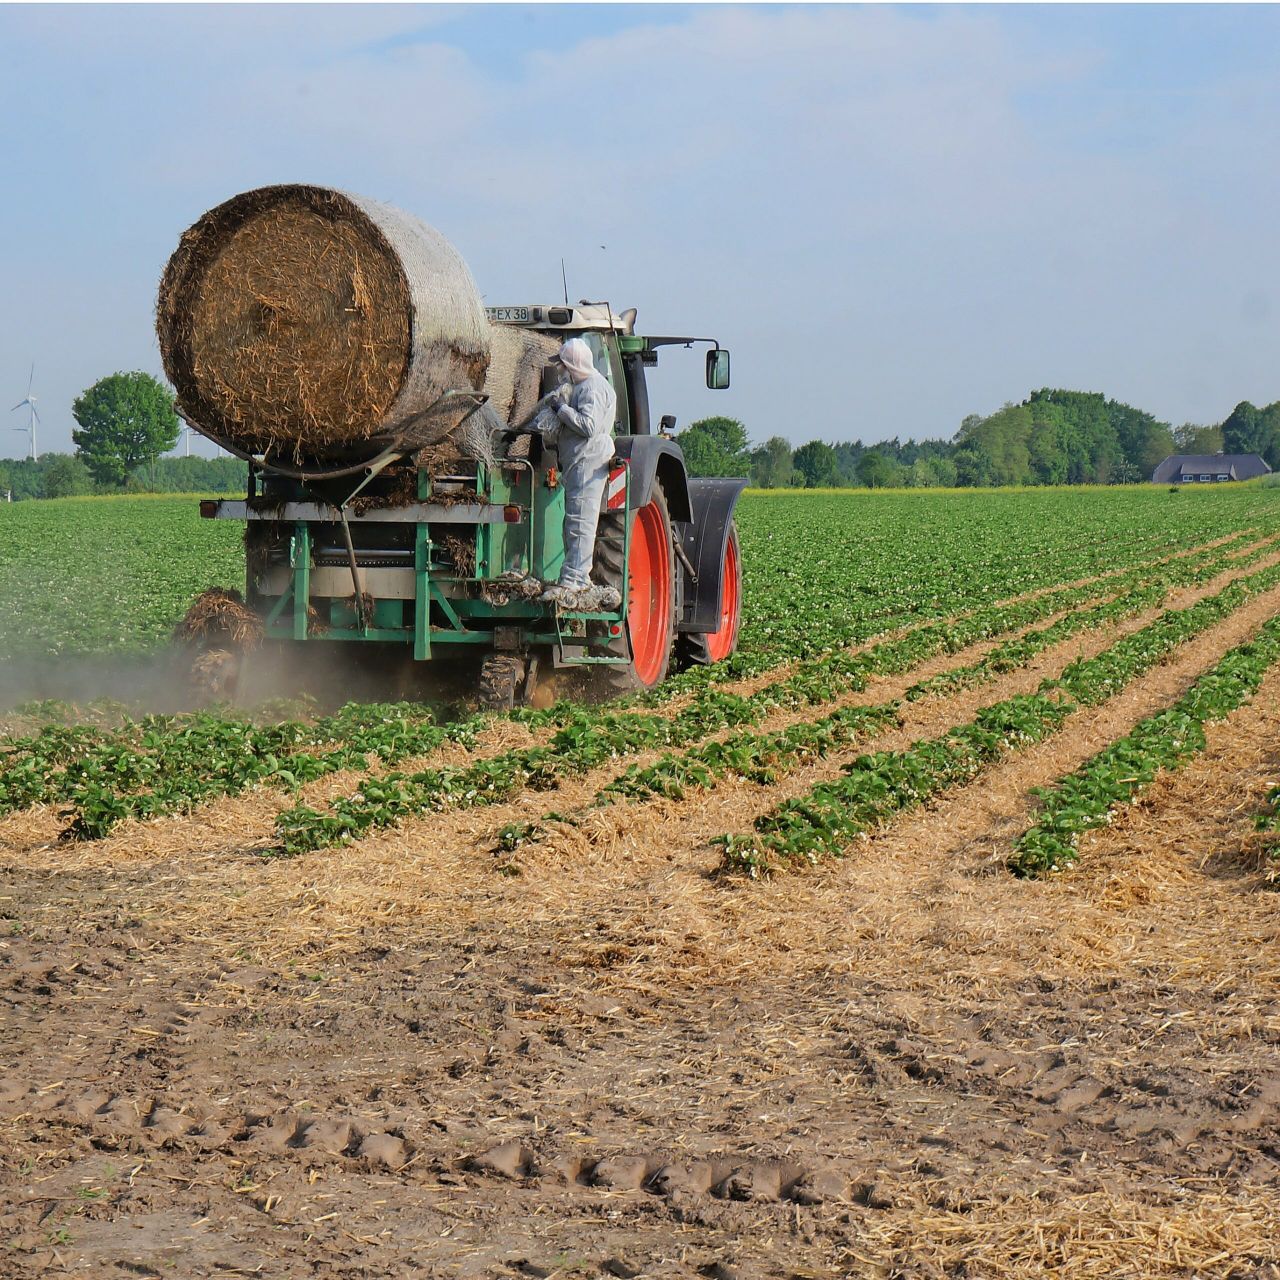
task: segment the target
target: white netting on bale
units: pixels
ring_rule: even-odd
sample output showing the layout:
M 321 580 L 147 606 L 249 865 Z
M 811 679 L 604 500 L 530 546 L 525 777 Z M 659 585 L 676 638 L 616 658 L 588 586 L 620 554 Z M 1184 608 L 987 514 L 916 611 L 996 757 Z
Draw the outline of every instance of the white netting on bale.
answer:
M 495 411 L 505 422 L 514 425 L 526 420 L 533 411 L 541 395 L 542 376 L 550 360 L 559 351 L 559 339 L 537 331 L 494 324 L 491 334 L 491 361 L 484 388 Z

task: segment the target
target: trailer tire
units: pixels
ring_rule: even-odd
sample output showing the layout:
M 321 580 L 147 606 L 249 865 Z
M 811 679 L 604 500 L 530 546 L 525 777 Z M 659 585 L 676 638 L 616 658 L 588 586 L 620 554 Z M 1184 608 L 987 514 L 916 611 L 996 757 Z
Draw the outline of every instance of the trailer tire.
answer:
M 740 550 L 736 522 L 730 520 L 722 570 L 723 583 L 719 623 L 715 631 L 704 633 L 688 632 L 678 635 L 676 651 L 678 669 L 683 670 L 693 666 L 713 665 L 730 657 L 737 650 L 742 604 L 742 575 Z
M 526 667 L 524 660 L 517 656 L 508 654 L 489 654 L 483 659 L 478 680 L 478 703 L 481 709 L 497 711 L 511 710 L 516 704 L 525 681 Z
M 649 502 L 633 513 L 629 563 L 625 568 L 628 581 L 626 626 L 630 642 L 631 662 L 599 667 L 601 692 L 614 695 L 653 689 L 662 683 L 670 669 L 675 642 L 675 561 L 672 528 L 666 496 L 660 484 L 654 483 Z M 622 514 L 607 514 L 601 518 L 596 545 L 597 578 L 622 592 L 624 577 L 624 530 Z M 621 638 L 608 645 L 610 654 L 627 654 L 627 641 Z

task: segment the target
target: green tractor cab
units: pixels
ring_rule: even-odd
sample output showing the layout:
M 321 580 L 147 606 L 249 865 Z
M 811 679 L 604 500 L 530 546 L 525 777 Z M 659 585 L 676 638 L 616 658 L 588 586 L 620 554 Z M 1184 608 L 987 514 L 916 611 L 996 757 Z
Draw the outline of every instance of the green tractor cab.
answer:
M 722 661 L 736 650 L 742 599 L 741 561 L 733 513 L 745 479 L 690 479 L 676 442 L 652 431 L 645 375 L 663 346 L 707 344 L 707 386 L 718 389 L 729 383 L 729 353 L 712 339 L 635 335 L 635 312 L 587 304 L 489 308 L 489 321 L 543 330 L 558 338 L 582 337 L 616 392 L 615 453 L 602 503 L 592 578 L 615 589 L 622 602 L 612 610 L 574 613 L 537 601 L 536 584 L 557 581 L 564 556 L 564 501 L 555 455 L 532 436 L 522 457 L 503 447 L 462 458 L 414 447 L 412 429 L 368 459 L 330 468 L 252 456 L 246 499 L 202 501 L 202 517 L 246 521 L 246 604 L 268 644 L 392 646 L 420 663 L 453 657 L 479 659 L 479 702 L 500 708 L 527 701 L 548 669 L 581 673 L 583 692 L 617 693 L 655 688 L 673 668 Z M 483 394 L 460 389 L 442 396 L 427 414 L 447 414 L 461 427 L 485 404 Z

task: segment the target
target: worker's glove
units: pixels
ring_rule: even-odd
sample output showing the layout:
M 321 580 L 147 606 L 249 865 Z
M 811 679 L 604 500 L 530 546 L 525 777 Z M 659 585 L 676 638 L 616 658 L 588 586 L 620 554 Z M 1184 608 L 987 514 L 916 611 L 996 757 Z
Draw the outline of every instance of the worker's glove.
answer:
M 572 385 L 566 381 L 557 385 L 545 398 L 545 402 L 555 408 L 568 402 L 572 391 Z

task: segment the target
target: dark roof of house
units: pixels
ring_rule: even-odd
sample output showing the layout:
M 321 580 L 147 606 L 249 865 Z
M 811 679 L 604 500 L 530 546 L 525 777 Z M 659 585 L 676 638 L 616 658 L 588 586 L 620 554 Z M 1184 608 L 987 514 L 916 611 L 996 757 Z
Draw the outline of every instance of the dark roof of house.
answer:
M 1165 483 L 1185 475 L 1209 474 L 1214 475 L 1228 474 L 1234 480 L 1244 480 L 1269 473 L 1272 468 L 1257 454 L 1240 455 L 1217 454 L 1213 455 L 1172 455 L 1161 462 L 1152 472 L 1152 483 Z

